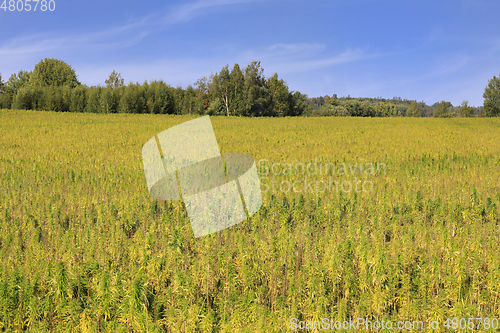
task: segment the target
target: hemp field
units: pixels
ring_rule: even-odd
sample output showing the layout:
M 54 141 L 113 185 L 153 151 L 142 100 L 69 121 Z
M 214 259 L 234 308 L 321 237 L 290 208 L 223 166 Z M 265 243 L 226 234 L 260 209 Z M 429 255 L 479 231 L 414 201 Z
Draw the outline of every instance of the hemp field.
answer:
M 4 331 L 59 332 L 291 332 L 291 321 L 343 320 L 350 318 L 403 321 L 455 318 L 500 318 L 500 119 L 358 118 L 210 118 L 222 152 L 250 153 L 259 166 L 264 191 L 262 208 L 248 220 L 217 233 L 195 239 L 182 202 L 159 202 L 149 196 L 142 167 L 141 146 L 155 134 L 195 117 L 181 116 L 116 114 L 106 115 L 0 110 L 0 329 Z M 348 166 L 345 174 L 330 171 L 283 174 L 287 166 L 297 164 Z M 371 164 L 386 166 L 375 173 L 358 172 L 354 165 L 368 169 Z M 345 185 L 344 190 L 326 186 L 333 179 Z M 360 181 L 367 186 L 357 191 L 351 186 Z M 312 181 L 311 188 L 303 184 Z

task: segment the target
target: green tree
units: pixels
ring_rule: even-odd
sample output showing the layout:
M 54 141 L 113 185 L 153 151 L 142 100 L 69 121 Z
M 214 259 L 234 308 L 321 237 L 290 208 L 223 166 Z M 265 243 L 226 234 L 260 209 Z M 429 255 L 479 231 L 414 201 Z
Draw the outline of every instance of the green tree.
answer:
M 361 116 L 363 113 L 363 108 L 361 102 L 357 100 L 351 99 L 350 99 L 341 104 L 345 107 L 345 108 L 350 116 L 356 116 L 354 117 Z
M 193 101 L 194 103 L 194 111 L 196 114 L 203 115 L 205 114 L 205 110 L 206 110 L 204 102 L 204 96 L 196 90 L 195 89 L 195 93 Z
M 213 72 L 209 77 L 205 76 L 196 81 L 195 86 L 196 92 L 197 90 L 197 94 L 201 97 L 204 109 L 206 110 L 211 105 L 212 99 L 212 94 L 213 90 L 212 89 L 214 77 Z
M 207 114 L 211 116 L 218 115 L 223 115 L 224 113 L 224 107 L 220 100 L 218 99 L 214 99 L 216 100 L 212 101 L 207 110 Z
M 488 84 L 483 94 L 484 102 L 484 108 L 483 112 L 485 117 L 496 117 L 500 116 L 500 74 L 499 77 L 493 76 L 493 78 L 489 80 Z
M 64 97 L 64 87 L 50 86 L 41 87 L 35 86 L 37 87 L 29 88 L 34 91 L 33 98 L 33 103 L 37 103 L 37 109 L 40 109 L 44 111 L 54 111 L 59 112 L 64 111 L 68 111 L 69 107 Z M 41 94 L 37 94 L 37 92 L 41 92 Z
M 260 66 L 260 62 L 254 61 L 247 65 L 244 72 L 245 84 L 245 104 L 244 115 L 255 116 L 264 116 L 269 103 L 269 95 L 268 90 L 265 86 L 265 78 L 263 74 L 263 70 Z
M 345 107 L 341 105 L 329 103 L 327 103 L 315 111 L 313 113 L 314 116 L 330 116 L 343 117 L 347 117 L 351 116 L 351 115 Z
M 10 94 L 4 93 L 0 93 L 0 109 L 10 109 L 11 107 L 12 99 Z
M 274 73 L 274 75 L 268 79 L 266 84 L 269 90 L 269 93 L 271 97 L 271 114 L 276 115 L 281 117 L 290 115 L 290 111 L 289 94 L 288 87 L 283 79 L 278 79 L 277 73 Z
M 118 88 L 120 88 L 124 86 L 124 80 L 121 76 L 121 73 L 117 73 L 114 69 L 107 80 L 105 80 L 106 87 L 109 87 L 113 89 Z
M 412 101 L 410 106 L 406 113 L 406 116 L 409 117 L 421 117 L 422 115 L 422 113 L 418 104 L 416 101 Z
M 450 116 L 448 110 L 449 106 L 450 108 L 450 103 L 445 101 L 441 101 L 437 106 L 437 108 L 434 112 L 433 118 L 434 117 L 448 117 Z
M 154 81 L 149 84 L 148 89 L 146 93 L 147 103 L 146 101 L 148 111 L 149 113 L 160 114 L 175 114 L 175 105 L 173 91 L 172 93 L 172 88 L 162 81 Z
M 32 72 L 21 70 L 16 74 L 12 74 L 7 82 L 6 81 L 5 88 L 6 92 L 14 93 L 21 88 L 27 86 L 31 73 Z
M 10 95 L 5 93 L 4 86 L 5 88 L 5 84 L 2 78 L 1 73 L 0 76 L 0 109 L 9 108 L 11 103 Z
M 84 112 L 85 110 L 87 99 L 87 94 L 88 88 L 84 86 L 79 86 L 71 90 L 69 108 L 70 112 Z
M 231 77 L 230 73 L 228 69 L 228 64 L 221 69 L 221 71 L 214 76 L 215 94 L 215 98 L 219 98 L 223 103 L 226 110 L 226 115 L 229 116 L 230 114 L 230 104 L 232 91 L 233 85 L 232 87 Z
M 87 102 L 85 106 L 85 112 L 92 113 L 100 113 L 101 111 L 100 102 L 100 98 L 101 92 L 103 88 L 99 87 L 92 87 L 88 89 L 87 94 Z
M 183 88 L 179 86 L 173 89 L 174 100 L 175 110 L 174 114 L 182 114 L 183 101 L 185 92 Z
M 35 103 L 33 103 L 34 98 L 34 93 L 33 88 L 25 87 L 26 88 L 19 89 L 14 98 L 12 107 L 15 109 L 26 110 L 31 110 L 36 109 Z
M 118 108 L 117 112 L 122 113 L 133 113 L 136 109 L 136 98 L 134 90 L 133 84 L 131 83 L 123 89 L 118 106 Z M 110 87 L 109 87 L 107 88 L 114 89 Z
M 459 113 L 461 117 L 473 117 L 475 112 L 475 108 L 471 106 L 468 105 L 468 101 L 466 99 L 465 102 L 464 100 L 459 108 Z
M 361 112 L 360 116 L 365 117 L 372 117 L 376 116 L 376 110 L 373 104 L 368 101 L 363 101 L 361 104 Z M 396 116 L 397 114 L 395 109 L 395 105 L 389 104 L 385 106 L 387 108 L 386 112 L 388 116 Z
M 290 116 L 300 116 L 310 114 L 312 111 L 312 107 L 308 105 L 307 100 L 307 95 L 301 93 L 297 91 L 294 92 L 292 91 L 289 96 L 290 102 Z
M 233 115 L 241 115 L 245 114 L 246 103 L 245 96 L 245 80 L 244 75 L 240 68 L 240 66 L 236 63 L 230 73 L 231 87 L 230 103 L 233 111 Z
M 398 116 L 398 112 L 396 106 L 391 103 L 383 102 L 373 107 L 374 108 L 373 115 L 379 117 L 383 117 Z M 366 109 L 370 103 L 368 101 L 364 101 L 363 104 L 366 103 L 365 108 Z
M 199 108 L 201 105 L 197 102 L 196 95 L 196 91 L 193 86 L 189 85 L 186 89 L 183 98 L 183 102 L 182 107 L 183 113 L 190 114 L 199 114 L 200 111 Z
M 31 86 L 68 86 L 73 88 L 81 84 L 78 80 L 74 69 L 69 65 L 63 61 L 51 58 L 45 58 L 36 65 L 31 75 L 30 74 L 28 84 Z
M 133 112 L 138 114 L 148 112 L 147 107 L 147 99 L 146 95 L 149 87 L 149 85 L 146 80 L 142 85 L 138 83 L 135 85 L 136 105 L 135 109 Z M 114 89 L 113 90 L 117 97 L 116 96 L 118 103 L 121 95 L 122 89 L 118 90 Z
M 119 101 L 119 97 L 115 90 L 109 87 L 108 87 L 101 89 L 100 100 L 100 113 L 116 113 Z

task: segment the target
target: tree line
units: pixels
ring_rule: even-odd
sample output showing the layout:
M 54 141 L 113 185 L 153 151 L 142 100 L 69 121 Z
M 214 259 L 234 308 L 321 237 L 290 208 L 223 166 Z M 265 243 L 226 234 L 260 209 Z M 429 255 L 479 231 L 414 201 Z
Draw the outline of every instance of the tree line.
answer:
M 237 63 L 230 71 L 227 64 L 217 73 L 200 78 L 196 83 L 185 88 L 171 86 L 162 81 L 125 84 L 121 74 L 113 71 L 105 82 L 105 86 L 87 86 L 80 83 L 74 70 L 65 62 L 55 59 L 44 59 L 36 65 L 32 72 L 22 71 L 12 75 L 7 82 L 1 81 L 0 108 L 101 113 L 133 113 L 223 115 L 230 116 L 299 116 L 308 111 L 307 96 L 297 91 L 290 91 L 285 81 L 275 74 L 268 78 L 264 77 L 260 62 L 252 61 L 243 71 Z
M 341 116 L 374 117 L 406 116 L 411 117 L 469 117 L 480 116 L 489 117 L 500 116 L 500 76 L 490 79 L 483 95 L 484 105 L 477 108 L 470 106 L 466 100 L 459 106 L 453 106 L 450 102 L 442 101 L 430 106 L 422 102 L 394 97 L 393 99 L 339 97 L 335 94 L 311 98 L 297 91 L 290 91 L 286 82 L 275 73 L 266 79 L 259 61 L 253 61 L 243 69 L 236 63 L 230 70 L 228 64 L 218 72 L 201 78 L 188 88 L 173 87 L 162 81 L 155 81 L 125 85 L 120 73 L 113 71 L 103 86 L 87 86 L 80 83 L 73 68 L 64 61 L 46 58 L 38 63 L 32 72 L 22 70 L 10 76 L 9 80 L 4 82 L 0 73 L 0 109 L 19 109 L 100 113 L 130 113 L 185 114 L 240 116 Z
M 344 97 L 338 98 L 335 94 L 331 97 L 327 95 L 308 99 L 308 102 L 312 110 L 308 115 L 313 116 L 350 116 L 373 117 L 395 116 L 416 117 L 436 117 L 440 118 L 461 117 L 494 117 L 500 115 L 500 105 L 474 107 L 469 105 L 468 101 L 464 101 L 458 106 L 453 106 L 451 102 L 443 101 L 428 105 L 422 101 L 402 99 L 399 96 L 392 99 L 386 99 L 381 97 L 373 98 L 358 98 Z

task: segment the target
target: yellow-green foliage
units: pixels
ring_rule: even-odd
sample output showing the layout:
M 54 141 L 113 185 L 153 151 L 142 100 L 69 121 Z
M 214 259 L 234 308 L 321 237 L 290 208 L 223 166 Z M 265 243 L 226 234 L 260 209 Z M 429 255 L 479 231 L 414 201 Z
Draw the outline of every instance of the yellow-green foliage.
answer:
M 141 146 L 155 134 L 194 117 L 182 116 L 116 114 L 105 115 L 14 111 L 0 110 L 0 328 L 6 331 L 159 332 L 290 332 L 290 318 L 307 321 L 364 317 L 375 320 L 423 320 L 469 317 L 500 317 L 500 234 L 499 225 L 500 187 L 500 119 L 306 118 L 263 119 L 212 117 L 212 124 L 222 152 L 249 153 L 255 158 L 261 172 L 276 162 L 275 171 L 282 171 L 286 163 L 386 164 L 379 174 L 317 174 L 267 175 L 267 184 L 302 181 L 307 177 L 315 182 L 333 180 L 354 182 L 356 177 L 373 185 L 372 191 L 285 193 L 271 190 L 263 193 L 263 207 L 251 218 L 222 232 L 194 239 L 185 208 L 180 202 L 158 202 L 149 196 L 142 167 Z

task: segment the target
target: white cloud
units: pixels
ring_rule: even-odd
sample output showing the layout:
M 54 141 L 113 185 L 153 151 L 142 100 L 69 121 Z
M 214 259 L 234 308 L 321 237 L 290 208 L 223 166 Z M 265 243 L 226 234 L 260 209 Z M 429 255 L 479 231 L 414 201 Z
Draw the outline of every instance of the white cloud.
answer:
M 433 70 L 428 73 L 423 75 L 418 79 L 431 79 L 429 78 L 448 76 L 458 71 L 462 68 L 467 65 L 469 58 L 467 55 L 464 54 L 460 55 L 456 55 L 448 57 L 439 61 Z
M 320 51 L 325 49 L 325 45 L 323 44 L 317 44 L 299 43 L 289 44 L 279 43 L 277 44 L 271 45 L 268 49 L 271 51 L 275 51 L 289 53 L 307 52 L 316 51 Z
M 58 48 L 63 47 L 67 40 L 66 38 L 48 38 L 39 34 L 12 39 L 12 40 L 0 46 L 0 55 L 4 56 L 23 55 L 35 53 L 40 53 L 49 50 Z
M 47 33 L 34 34 L 26 36 L 16 36 L 0 44 L 0 55 L 5 56 L 14 56 L 32 54 L 38 54 L 49 51 L 56 50 L 75 50 L 80 49 L 88 51 L 90 49 L 99 49 L 97 50 L 124 48 L 136 45 L 146 36 L 155 31 L 159 31 L 165 29 L 167 25 L 188 21 L 197 16 L 204 14 L 203 9 L 212 7 L 259 1 L 261 0 L 203 0 L 186 4 L 172 10 L 169 14 L 163 14 L 161 10 L 128 23 L 93 32 L 81 34 L 76 34 L 66 33 L 59 31 L 51 34 Z
M 296 61 L 284 62 L 276 65 L 281 69 L 280 72 L 284 73 L 301 72 L 321 69 L 330 67 L 335 66 L 341 64 L 347 63 L 369 58 L 375 55 L 369 55 L 359 50 L 348 50 L 344 52 L 333 56 L 323 58 L 315 59 L 307 59 Z
M 241 52 L 238 56 L 240 63 L 248 63 L 255 60 L 261 61 L 263 67 L 266 68 L 266 72 L 277 72 L 280 74 L 286 74 L 311 71 L 328 68 L 342 64 L 358 61 L 371 58 L 388 56 L 391 54 L 373 53 L 368 53 L 361 49 L 347 49 L 332 55 L 332 51 L 326 51 L 327 47 L 325 44 L 311 43 L 296 43 L 292 44 L 278 43 L 265 47 L 261 47 Z
M 177 23 L 190 21 L 196 17 L 204 14 L 203 10 L 212 7 L 238 4 L 243 3 L 248 3 L 261 1 L 263 0 L 198 0 L 200 1 L 184 4 L 178 7 L 170 13 L 165 16 L 162 21 L 167 24 L 173 24 Z

